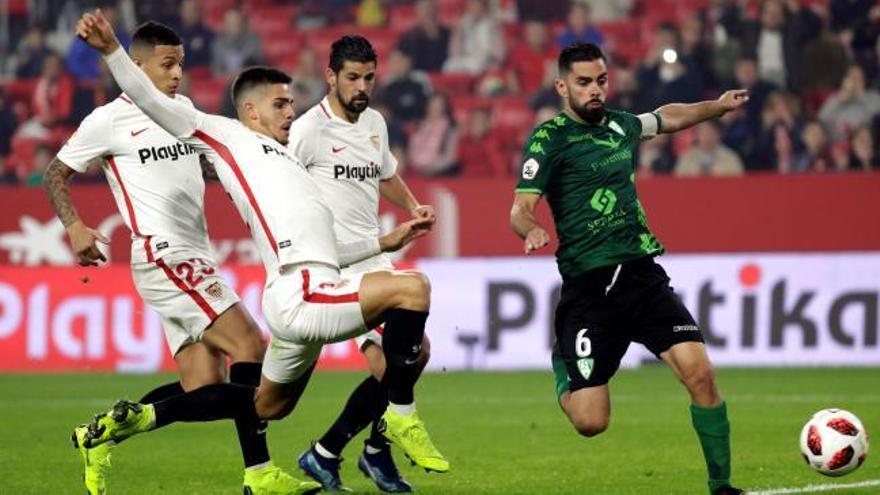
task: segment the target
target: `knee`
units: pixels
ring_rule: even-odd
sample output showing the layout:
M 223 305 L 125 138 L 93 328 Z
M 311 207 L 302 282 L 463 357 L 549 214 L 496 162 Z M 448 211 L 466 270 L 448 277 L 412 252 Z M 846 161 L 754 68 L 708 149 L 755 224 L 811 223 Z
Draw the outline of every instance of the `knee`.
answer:
M 682 374 L 681 381 L 694 396 L 701 397 L 712 396 L 716 394 L 715 381 L 715 376 L 711 366 L 707 364 L 703 364 L 695 367 Z
M 572 417 L 571 421 L 576 431 L 581 435 L 587 437 L 593 437 L 598 435 L 607 430 L 610 418 L 606 417 L 589 417 L 581 415 Z
M 274 401 L 276 402 L 261 401 L 258 395 L 255 406 L 258 417 L 262 420 L 280 420 L 287 416 L 292 411 L 292 406 L 289 401 Z
M 422 310 L 426 310 L 430 303 L 430 298 L 431 288 L 429 279 L 423 274 L 419 272 L 409 272 L 406 276 L 407 281 L 403 295 L 405 299 L 403 304 L 407 309 Z

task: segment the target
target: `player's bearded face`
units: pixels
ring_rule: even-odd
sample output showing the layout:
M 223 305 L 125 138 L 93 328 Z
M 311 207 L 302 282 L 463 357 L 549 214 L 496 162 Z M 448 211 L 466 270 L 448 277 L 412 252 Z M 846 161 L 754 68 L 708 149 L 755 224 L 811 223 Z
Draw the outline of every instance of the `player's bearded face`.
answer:
M 173 97 L 178 91 L 183 74 L 182 70 L 184 55 L 184 51 L 182 46 L 160 45 L 153 47 L 149 51 L 145 48 L 135 50 L 134 54 L 138 61 L 140 66 L 158 89 L 167 95 Z
M 369 106 L 370 96 L 375 85 L 375 63 L 371 62 L 367 63 L 345 61 L 341 71 L 336 76 L 336 96 L 342 107 L 351 114 L 360 114 Z
M 571 111 L 587 123 L 598 124 L 604 119 L 606 112 L 606 102 L 608 87 L 608 79 L 607 68 L 603 60 L 575 62 L 570 73 L 566 76 L 563 84 Z

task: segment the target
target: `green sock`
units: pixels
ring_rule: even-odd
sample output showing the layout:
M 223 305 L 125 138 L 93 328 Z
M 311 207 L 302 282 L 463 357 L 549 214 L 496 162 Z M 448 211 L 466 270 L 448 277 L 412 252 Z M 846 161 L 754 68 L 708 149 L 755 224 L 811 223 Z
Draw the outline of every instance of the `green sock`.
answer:
M 706 408 L 693 405 L 690 406 L 693 426 L 699 437 L 707 467 L 709 478 L 708 484 L 710 493 L 719 488 L 730 485 L 731 468 L 730 443 L 730 425 L 728 420 L 726 404 L 722 402 L 719 406 Z
M 566 367 L 562 358 L 558 356 L 552 356 L 552 368 L 554 373 L 555 385 L 555 389 L 558 401 L 561 400 L 561 396 L 567 391 L 569 390 L 569 381 Z

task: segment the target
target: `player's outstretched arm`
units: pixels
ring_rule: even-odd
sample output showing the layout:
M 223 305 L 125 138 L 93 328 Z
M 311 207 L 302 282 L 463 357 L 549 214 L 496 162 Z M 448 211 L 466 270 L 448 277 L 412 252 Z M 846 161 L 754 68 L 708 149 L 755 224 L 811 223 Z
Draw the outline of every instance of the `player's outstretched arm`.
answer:
M 528 255 L 533 251 L 546 246 L 549 242 L 549 235 L 536 219 L 534 213 L 536 207 L 542 195 L 531 193 L 517 193 L 510 214 L 510 220 L 511 226 L 515 233 L 524 239 L 524 252 Z
M 396 206 L 409 212 L 413 218 L 424 218 L 430 220 L 432 225 L 436 220 L 435 213 L 433 206 L 420 204 L 401 177 L 397 173 L 389 179 L 379 181 L 379 189 L 382 196 L 393 203 Z
M 748 91 L 741 89 L 727 91 L 716 100 L 709 100 L 691 104 L 674 103 L 662 106 L 655 111 L 660 117 L 660 132 L 671 133 L 688 128 L 706 120 L 720 117 L 728 112 L 746 104 L 749 100 Z
M 200 120 L 200 113 L 196 109 L 166 96 L 151 82 L 145 73 L 136 66 L 120 45 L 111 25 L 99 9 L 93 13 L 85 13 L 78 22 L 76 30 L 77 35 L 93 48 L 101 52 L 115 80 L 130 99 L 156 123 L 175 137 L 184 138 L 190 137 L 198 127 Z
M 98 231 L 90 228 L 84 224 L 76 212 L 69 193 L 68 182 L 76 172 L 56 157 L 50 162 L 44 175 L 44 189 L 55 212 L 67 231 L 72 249 L 76 256 L 79 264 L 83 266 L 96 266 L 99 261 L 107 261 L 105 257 L 98 248 L 96 242 L 99 241 L 107 244 L 111 241 Z
M 423 218 L 415 218 L 400 224 L 393 230 L 382 237 L 337 244 L 337 252 L 340 265 L 344 267 L 371 257 L 383 252 L 393 252 L 401 249 L 416 239 L 425 235 L 430 231 L 431 220 Z

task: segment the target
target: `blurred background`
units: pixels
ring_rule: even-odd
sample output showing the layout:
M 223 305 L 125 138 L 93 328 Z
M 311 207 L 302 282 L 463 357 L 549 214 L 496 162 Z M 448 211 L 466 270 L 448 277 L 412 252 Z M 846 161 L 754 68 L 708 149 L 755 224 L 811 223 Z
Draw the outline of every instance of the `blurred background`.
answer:
M 44 168 L 84 116 L 120 93 L 99 57 L 72 36 L 74 22 L 85 9 L 102 6 L 125 44 L 136 24 L 152 18 L 175 27 L 185 41 L 185 90 L 201 110 L 232 115 L 229 88 L 233 75 L 248 65 L 266 62 L 293 74 L 297 114 L 307 110 L 325 95 L 324 71 L 332 41 L 345 34 L 366 35 L 379 53 L 378 83 L 371 104 L 386 116 L 392 145 L 404 176 L 422 202 L 436 205 L 439 220 L 435 232 L 398 257 L 401 266 L 423 269 L 432 278 L 435 300 L 429 327 L 434 342 L 433 369 L 548 368 L 551 322 L 560 284 L 550 248 L 538 257 L 521 258 L 521 241 L 509 230 L 508 215 L 525 139 L 532 127 L 560 111 L 553 83 L 559 49 L 576 40 L 598 43 L 610 58 L 610 107 L 640 113 L 667 103 L 712 99 L 728 88 L 747 88 L 752 96 L 748 106 L 717 121 L 643 143 L 638 156 L 637 185 L 651 225 L 670 252 L 665 261 L 677 289 L 702 325 L 715 362 L 722 365 L 880 365 L 877 298 L 880 291 L 880 224 L 876 211 L 880 185 L 877 124 L 880 113 L 880 3 L 873 0 L 299 0 L 216 0 L 88 2 L 72 0 L 2 0 L 0 12 L 0 370 L 173 370 L 155 313 L 144 311 L 128 276 L 129 237 L 99 167 L 75 179 L 74 200 L 87 223 L 112 236 L 106 269 L 77 268 L 40 186 Z M 209 228 L 219 261 L 253 314 L 259 315 L 263 275 L 252 241 L 218 184 L 209 185 L 206 195 Z M 352 342 L 327 346 L 321 362 L 325 368 L 359 368 L 364 365 Z M 406 214 L 382 205 L 383 226 L 395 225 Z M 634 347 L 623 364 L 631 366 L 654 359 Z

